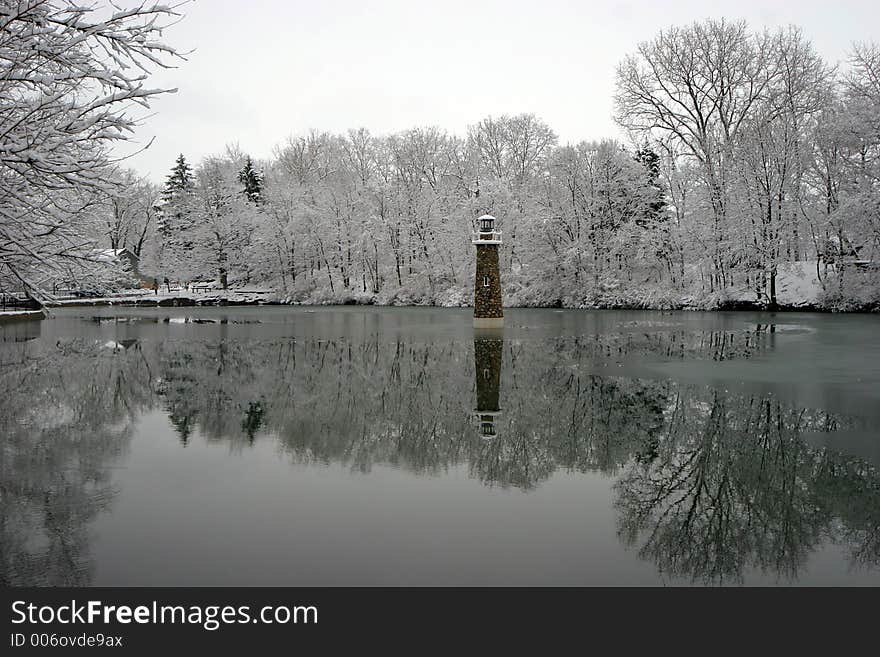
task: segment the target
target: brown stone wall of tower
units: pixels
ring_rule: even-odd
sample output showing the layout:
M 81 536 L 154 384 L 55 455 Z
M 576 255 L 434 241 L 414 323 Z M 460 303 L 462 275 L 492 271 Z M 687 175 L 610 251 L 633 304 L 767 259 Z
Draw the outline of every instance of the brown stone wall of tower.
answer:
M 476 268 L 474 298 L 474 318 L 503 318 L 498 244 L 484 245 L 477 244 Z M 489 279 L 489 287 L 484 286 L 484 279 L 487 275 Z
M 475 374 L 477 397 L 476 411 L 499 411 L 500 378 L 502 364 L 503 344 L 503 339 L 478 338 L 474 340 L 475 360 Z

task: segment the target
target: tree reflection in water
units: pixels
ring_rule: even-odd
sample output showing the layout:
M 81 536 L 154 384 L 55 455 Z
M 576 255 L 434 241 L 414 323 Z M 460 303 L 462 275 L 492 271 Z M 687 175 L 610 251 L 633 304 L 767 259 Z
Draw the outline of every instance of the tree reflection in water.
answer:
M 0 582 L 7 586 L 39 585 L 60 586 L 86 585 L 91 581 L 92 565 L 89 554 L 89 523 L 110 505 L 115 492 L 111 479 L 111 468 L 126 451 L 137 415 L 153 403 L 149 381 L 149 368 L 138 343 L 123 344 L 76 340 L 49 345 L 38 339 L 21 339 L 15 330 L 0 331 L 0 430 L 3 436 L 0 464 Z
M 794 580 L 825 537 L 847 542 L 860 562 L 877 562 L 876 534 L 880 524 L 880 482 L 874 469 L 855 459 L 808 447 L 800 438 L 803 431 L 834 430 L 841 420 L 824 413 L 786 407 L 771 399 L 732 395 L 719 392 L 682 389 L 673 394 L 654 460 L 633 463 L 615 485 L 620 534 L 626 544 L 637 545 L 641 556 L 654 562 L 663 573 L 708 582 L 739 581 L 747 567 Z M 871 508 L 876 512 L 852 515 L 850 508 Z M 836 492 L 841 490 L 859 491 L 850 500 Z
M 369 472 L 374 464 L 389 464 L 432 476 L 462 463 L 484 485 L 533 490 L 557 471 L 602 473 L 613 478 L 620 539 L 667 575 L 709 583 L 736 582 L 752 567 L 788 580 L 798 577 L 811 554 L 827 539 L 847 545 L 855 564 L 880 566 L 880 478 L 874 468 L 859 460 L 808 446 L 801 434 L 850 427 L 855 421 L 818 410 L 789 407 L 774 398 L 657 380 L 596 375 L 594 362 L 657 353 L 670 360 L 748 358 L 772 346 L 773 334 L 763 326 L 747 332 L 719 331 L 620 333 L 532 342 L 478 336 L 474 342 L 421 343 L 367 338 L 357 340 L 230 337 L 166 340 L 133 332 L 124 340 L 83 339 L 51 342 L 6 331 L 0 349 L 0 400 L 4 435 L 0 476 L 2 514 L 0 575 L 4 584 L 76 585 L 90 582 L 89 523 L 111 504 L 115 491 L 111 471 L 125 452 L 141 412 L 164 408 L 184 447 L 196 436 L 243 450 L 262 440 L 274 440 L 295 463 L 340 463 L 360 472 Z M 487 436 L 480 423 L 490 411 L 493 435 Z

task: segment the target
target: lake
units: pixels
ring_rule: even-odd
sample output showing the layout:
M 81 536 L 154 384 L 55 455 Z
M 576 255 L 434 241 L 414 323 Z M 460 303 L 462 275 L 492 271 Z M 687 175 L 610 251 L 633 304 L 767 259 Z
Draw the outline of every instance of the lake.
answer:
M 48 321 L 0 325 L 0 554 L 3 585 L 618 585 L 745 584 L 880 585 L 880 317 L 863 315 L 540 310 L 507 310 L 503 332 L 474 332 L 469 309 L 349 307 L 79 308 L 56 310 Z

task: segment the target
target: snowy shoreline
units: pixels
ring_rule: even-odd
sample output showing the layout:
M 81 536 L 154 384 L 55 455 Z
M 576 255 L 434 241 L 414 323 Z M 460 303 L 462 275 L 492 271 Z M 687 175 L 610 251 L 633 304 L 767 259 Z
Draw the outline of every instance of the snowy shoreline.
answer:
M 43 310 L 18 310 L 12 311 L 8 310 L 0 311 L 0 324 L 9 323 L 19 321 L 26 321 L 41 320 L 46 317 L 46 312 Z
M 238 297 L 233 295 L 228 297 L 215 296 L 198 298 L 190 297 L 136 298 L 117 297 L 73 300 L 50 303 L 46 305 L 47 309 L 70 307 L 139 307 L 144 308 L 187 307 L 262 306 L 315 306 L 319 307 L 348 306 L 458 308 L 468 308 L 473 306 L 460 304 L 414 303 L 378 303 L 370 299 L 342 299 L 319 302 L 312 301 L 272 300 Z M 880 306 L 873 304 L 864 304 L 843 309 L 827 307 L 811 302 L 779 304 L 775 307 L 760 303 L 741 300 L 725 300 L 698 305 L 688 300 L 653 305 L 623 300 L 604 300 L 597 303 L 588 303 L 573 305 L 561 303 L 518 305 L 505 305 L 504 308 L 517 309 L 531 308 L 540 309 L 597 310 L 689 311 L 694 312 L 725 312 L 734 311 L 769 312 L 865 313 L 880 313 Z M 36 314 L 40 311 L 30 311 Z
M 428 304 L 380 304 L 368 301 L 346 301 L 318 303 L 287 301 L 273 301 L 213 298 L 197 299 L 182 297 L 156 300 L 150 299 L 88 299 L 48 304 L 44 307 L 49 311 L 59 308 L 74 307 L 174 308 L 185 307 L 236 307 L 253 306 L 329 307 L 360 306 L 411 308 L 419 307 L 440 308 L 468 308 L 472 306 Z M 607 303 L 575 306 L 560 304 L 530 305 L 512 305 L 503 307 L 510 309 L 619 310 L 702 312 L 771 312 L 778 313 L 801 312 L 845 314 L 880 314 L 880 306 L 865 304 L 858 307 L 843 309 L 825 307 L 810 303 L 778 305 L 774 308 L 757 303 L 741 301 L 728 301 L 711 306 L 699 306 L 686 303 L 653 306 L 627 303 Z M 0 323 L 41 320 L 48 316 L 44 310 L 29 311 L 0 311 Z
M 552 286 L 536 284 L 524 285 L 514 278 L 505 289 L 505 308 L 541 308 L 603 310 L 716 311 L 857 313 L 880 313 L 880 295 L 849 290 L 849 294 L 826 287 L 819 279 L 815 260 L 780 267 L 777 279 L 777 303 L 772 305 L 764 298 L 758 300 L 753 289 L 743 284 L 718 292 L 664 289 L 659 286 L 626 286 L 621 284 L 593 286 L 578 293 Z M 247 285 L 223 290 L 218 288 L 203 290 L 177 288 L 153 290 L 139 289 L 123 290 L 111 296 L 46 300 L 45 308 L 87 306 L 166 307 L 290 305 L 295 306 L 348 306 L 352 305 L 402 307 L 470 308 L 473 292 L 470 285 L 453 285 L 433 291 L 400 288 L 389 290 L 381 294 L 349 290 L 333 291 L 322 288 L 305 290 L 283 291 L 268 285 Z

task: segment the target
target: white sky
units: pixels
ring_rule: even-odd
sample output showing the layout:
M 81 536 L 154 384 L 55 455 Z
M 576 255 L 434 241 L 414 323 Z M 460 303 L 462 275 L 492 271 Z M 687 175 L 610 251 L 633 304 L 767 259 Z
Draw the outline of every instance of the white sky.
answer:
M 311 129 L 339 132 L 362 126 L 379 135 L 421 125 L 436 125 L 458 134 L 484 116 L 533 112 L 549 124 L 564 142 L 621 135 L 611 119 L 615 65 L 641 41 L 651 39 L 660 29 L 710 17 L 747 20 L 753 29 L 796 23 L 830 63 L 844 61 L 851 41 L 880 40 L 880 2 L 860 0 L 678 0 L 584 1 L 384 0 L 196 0 L 183 8 L 186 18 L 167 32 L 164 39 L 179 50 L 196 50 L 175 70 L 156 73 L 149 86 L 178 87 L 178 94 L 160 97 L 136 137 L 141 144 L 155 137 L 152 147 L 129 160 L 129 165 L 161 183 L 181 151 L 192 164 L 234 142 L 256 158 L 264 158 L 288 135 L 304 134 Z

